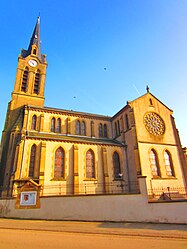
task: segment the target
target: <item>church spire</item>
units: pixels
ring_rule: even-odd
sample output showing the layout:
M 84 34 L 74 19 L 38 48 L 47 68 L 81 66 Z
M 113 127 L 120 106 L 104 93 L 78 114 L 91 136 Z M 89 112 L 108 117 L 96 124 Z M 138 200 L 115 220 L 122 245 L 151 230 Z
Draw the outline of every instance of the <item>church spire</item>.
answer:
M 41 48 L 40 31 L 40 16 L 38 16 L 36 24 L 31 38 L 30 41 L 29 45 L 27 50 L 23 49 L 22 48 L 21 55 L 24 59 L 25 58 L 29 55 L 33 54 L 37 56 L 41 61 L 41 62 L 45 62 L 45 56 L 41 54 Z M 33 50 L 33 47 L 37 47 L 35 48 Z

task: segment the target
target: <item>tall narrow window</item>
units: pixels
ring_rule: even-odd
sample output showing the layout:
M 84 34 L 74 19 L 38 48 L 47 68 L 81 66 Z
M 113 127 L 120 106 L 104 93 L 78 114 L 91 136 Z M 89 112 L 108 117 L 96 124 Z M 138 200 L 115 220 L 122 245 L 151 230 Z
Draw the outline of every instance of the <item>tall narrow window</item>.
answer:
M 61 132 L 61 120 L 62 119 L 58 118 L 56 124 L 56 132 L 59 133 Z
M 114 152 L 113 157 L 113 163 L 114 177 L 116 179 L 121 178 L 121 175 L 120 162 L 119 154 L 116 152 Z
M 115 121 L 115 136 L 119 136 L 118 135 L 117 123 Z
M 118 119 L 117 124 L 117 130 L 119 136 L 120 134 L 120 123 Z
M 26 67 L 23 73 L 22 82 L 21 90 L 22 92 L 26 92 L 27 90 L 28 76 L 29 71 L 27 67 Z
M 125 118 L 126 126 L 126 130 L 130 129 L 129 128 L 129 121 L 128 116 L 129 115 L 125 114 Z
M 32 177 L 33 179 L 34 175 L 35 164 L 36 156 L 36 145 L 34 144 L 31 148 L 30 157 L 29 172 L 29 177 Z
M 63 149 L 61 147 L 57 149 L 55 153 L 55 159 L 54 174 L 54 178 L 64 178 L 64 158 L 65 154 Z
M 152 106 L 153 104 L 151 97 L 149 100 L 150 105 Z
M 34 93 L 37 94 L 39 94 L 40 86 L 40 76 L 41 78 L 40 73 L 38 70 L 37 73 L 35 75 L 34 89 Z
M 95 122 L 91 121 L 91 137 L 95 137 L 94 123 Z
M 153 177 L 156 176 L 160 176 L 160 171 L 159 167 L 157 154 L 155 150 L 152 149 L 150 152 L 150 159 L 151 169 Z
M 86 126 L 84 120 L 81 125 L 81 134 L 85 136 L 86 134 Z
M 51 125 L 50 130 L 51 132 L 55 132 L 55 119 L 54 116 L 51 120 Z
M 76 125 L 76 134 L 79 135 L 81 134 L 81 131 L 80 122 L 81 121 L 77 120 Z
M 37 118 L 37 116 L 35 115 L 33 115 L 32 120 L 31 128 L 32 130 L 36 130 Z
M 170 153 L 167 151 L 165 151 L 164 154 L 164 158 L 165 162 L 166 172 L 167 176 L 175 176 L 173 166 L 172 159 Z
M 103 137 L 103 126 L 101 122 L 99 125 L 99 137 Z
M 86 178 L 95 178 L 95 160 L 94 153 L 91 149 L 87 151 L 86 156 Z
M 104 136 L 106 139 L 107 135 L 107 126 L 108 125 L 104 124 Z

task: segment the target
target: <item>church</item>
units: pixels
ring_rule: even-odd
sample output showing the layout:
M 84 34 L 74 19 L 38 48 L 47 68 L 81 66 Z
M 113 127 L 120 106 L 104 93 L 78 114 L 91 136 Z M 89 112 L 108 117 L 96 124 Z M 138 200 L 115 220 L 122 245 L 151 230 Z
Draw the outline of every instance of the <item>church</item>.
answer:
M 45 97 L 45 83 L 47 64 L 46 55 L 42 54 L 40 40 L 40 16 L 36 23 L 27 51 L 23 49 L 18 58 L 18 63 L 14 87 L 8 107 L 1 143 L 0 168 L 0 191 L 2 197 L 14 197 L 21 186 L 30 180 L 41 186 L 41 196 L 55 195 L 116 194 L 126 194 L 139 193 L 138 177 L 145 177 L 147 190 L 151 190 L 159 188 L 186 188 L 187 178 L 187 166 L 172 112 L 169 108 L 150 92 L 148 86 L 144 95 L 128 103 L 112 117 L 76 111 L 60 109 L 51 107 L 45 107 L 44 103 Z

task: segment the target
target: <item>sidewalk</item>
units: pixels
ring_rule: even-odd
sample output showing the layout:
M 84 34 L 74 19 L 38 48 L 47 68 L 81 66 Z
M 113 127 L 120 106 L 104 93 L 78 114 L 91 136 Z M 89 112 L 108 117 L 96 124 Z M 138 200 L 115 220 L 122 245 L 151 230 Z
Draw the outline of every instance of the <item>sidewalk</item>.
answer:
M 86 222 L 64 221 L 56 221 L 34 220 L 24 220 L 8 219 L 0 218 L 0 229 L 9 229 L 28 230 L 47 231 L 62 232 L 75 233 L 99 234 L 108 235 L 131 236 L 153 237 L 164 238 L 168 238 L 187 239 L 187 225 L 165 224 L 136 223 L 123 223 L 115 222 L 117 223 L 107 222 Z

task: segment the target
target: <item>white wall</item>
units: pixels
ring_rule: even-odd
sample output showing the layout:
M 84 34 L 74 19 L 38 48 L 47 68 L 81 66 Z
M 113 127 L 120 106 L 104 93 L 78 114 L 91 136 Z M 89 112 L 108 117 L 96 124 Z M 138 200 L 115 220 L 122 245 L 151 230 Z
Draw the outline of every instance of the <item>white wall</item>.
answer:
M 83 196 L 61 197 L 40 197 L 41 205 L 40 209 L 15 209 L 15 199 L 8 199 L 0 200 L 0 217 L 34 219 L 42 219 L 65 220 L 94 221 L 109 221 L 142 222 L 171 223 L 183 223 L 187 224 L 187 202 L 182 202 L 148 203 L 145 191 L 143 194 L 127 195 L 114 195 L 92 196 Z M 143 184 L 141 187 L 143 193 Z

